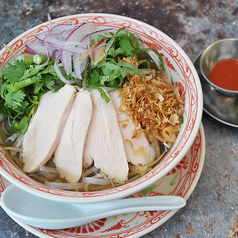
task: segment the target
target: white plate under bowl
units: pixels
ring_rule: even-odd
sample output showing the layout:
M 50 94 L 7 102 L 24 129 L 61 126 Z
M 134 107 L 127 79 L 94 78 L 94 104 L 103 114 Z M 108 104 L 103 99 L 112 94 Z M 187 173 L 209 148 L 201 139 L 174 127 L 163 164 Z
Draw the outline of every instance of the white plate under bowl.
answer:
M 33 227 L 21 222 L 20 220 L 15 220 L 18 224 L 30 232 L 42 238 L 66 238 L 64 237 L 73 238 L 109 238 L 118 237 L 122 238 L 131 237 L 137 238 L 150 232 L 160 226 L 173 216 L 178 211 L 143 211 L 145 212 L 130 213 L 102 219 L 83 226 L 61 230 L 46 230 Z M 155 183 L 151 186 L 131 196 L 133 197 L 175 195 L 188 199 L 196 186 L 202 171 L 205 157 L 205 137 L 202 123 L 192 146 L 185 156 L 176 167 L 160 180 Z M 0 198 L 1 194 L 10 183 L 0 176 Z

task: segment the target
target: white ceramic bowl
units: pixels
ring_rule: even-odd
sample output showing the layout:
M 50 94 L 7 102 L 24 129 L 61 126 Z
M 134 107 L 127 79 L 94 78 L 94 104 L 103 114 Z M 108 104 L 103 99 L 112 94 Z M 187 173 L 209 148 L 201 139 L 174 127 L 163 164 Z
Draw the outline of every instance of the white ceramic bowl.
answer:
M 64 17 L 53 20 L 53 24 L 61 24 L 69 21 L 77 26 L 86 21 L 93 25 L 101 25 L 119 28 L 124 27 L 128 30 L 139 35 L 147 46 L 158 51 L 164 56 L 175 84 L 180 87 L 182 93 L 185 97 L 185 102 L 184 121 L 180 132 L 174 144 L 167 154 L 164 160 L 148 173 L 135 181 L 119 187 L 107 190 L 92 192 L 78 192 L 64 191 L 50 188 L 31 179 L 17 168 L 10 160 L 5 152 L 0 147 L 0 173 L 13 184 L 27 191 L 52 200 L 65 202 L 82 203 L 101 202 L 128 196 L 142 190 L 151 185 L 171 171 L 180 161 L 184 157 L 194 141 L 198 131 L 201 121 L 203 106 L 203 96 L 199 78 L 193 64 L 183 50 L 169 37 L 157 29 L 140 21 L 129 18 L 116 15 L 106 14 L 93 14 L 83 14 Z M 26 53 L 25 44 L 35 41 L 35 36 L 46 30 L 49 30 L 49 24 L 46 22 L 31 29 L 23 33 L 8 44 L 9 47 L 14 50 L 17 54 Z M 5 49 L 0 50 L 0 69 L 4 67 L 14 57 Z

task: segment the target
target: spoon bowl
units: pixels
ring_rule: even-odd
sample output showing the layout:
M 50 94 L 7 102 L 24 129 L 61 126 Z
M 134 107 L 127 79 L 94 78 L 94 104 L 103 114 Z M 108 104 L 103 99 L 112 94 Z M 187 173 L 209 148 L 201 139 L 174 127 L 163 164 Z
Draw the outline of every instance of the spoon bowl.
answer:
M 1 205 L 7 214 L 22 221 L 23 222 L 36 227 L 46 229 L 64 229 L 83 225 L 105 217 L 122 214 L 141 211 L 171 210 L 177 210 L 185 206 L 186 202 L 184 198 L 176 196 L 158 196 L 150 197 L 128 198 L 115 200 L 107 202 L 86 204 L 78 204 L 57 202 L 39 197 L 29 193 L 13 185 L 12 185 L 3 192 L 1 199 Z

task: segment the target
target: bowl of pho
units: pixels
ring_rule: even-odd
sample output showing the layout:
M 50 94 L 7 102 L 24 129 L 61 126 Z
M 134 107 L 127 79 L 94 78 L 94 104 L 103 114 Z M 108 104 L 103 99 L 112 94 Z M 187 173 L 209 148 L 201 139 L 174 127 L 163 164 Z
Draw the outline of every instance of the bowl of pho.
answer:
M 52 200 L 65 202 L 82 203 L 100 202 L 129 196 L 148 187 L 171 171 L 185 155 L 193 143 L 199 128 L 202 114 L 203 100 L 201 85 L 196 71 L 187 55 L 172 39 L 159 30 L 145 23 L 129 18 L 115 15 L 94 13 L 69 16 L 51 20 L 26 31 L 6 45 L 0 53 L 1 97 L 1 128 L 0 173 L 13 184 L 27 191 Z

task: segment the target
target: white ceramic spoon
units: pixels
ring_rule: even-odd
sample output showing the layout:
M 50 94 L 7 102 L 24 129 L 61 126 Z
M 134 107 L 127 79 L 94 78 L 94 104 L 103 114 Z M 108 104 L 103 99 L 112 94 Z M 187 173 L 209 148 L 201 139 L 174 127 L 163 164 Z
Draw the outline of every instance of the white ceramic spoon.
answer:
M 158 196 L 150 197 L 128 198 L 115 200 L 101 203 L 81 204 L 61 203 L 42 198 L 29 193 L 13 185 L 12 185 L 3 192 L 1 199 L 1 206 L 9 215 L 22 221 L 23 222 L 36 227 L 46 229 L 61 229 L 79 226 L 85 224 L 89 223 L 102 218 L 133 212 L 144 211 L 169 210 L 176 210 L 185 206 L 186 202 L 183 198 L 176 196 Z

